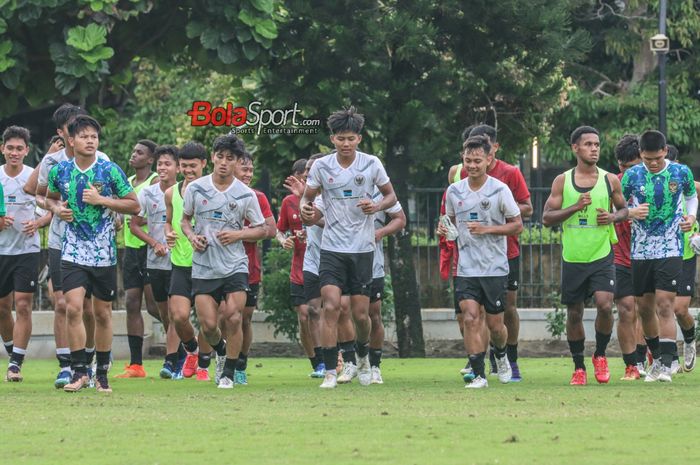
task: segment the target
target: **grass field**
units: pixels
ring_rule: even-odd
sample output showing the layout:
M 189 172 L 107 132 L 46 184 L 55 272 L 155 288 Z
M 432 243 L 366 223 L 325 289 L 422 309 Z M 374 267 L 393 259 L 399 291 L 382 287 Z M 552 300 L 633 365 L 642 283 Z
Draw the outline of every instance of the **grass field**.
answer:
M 20 384 L 0 383 L 0 464 L 202 464 L 509 464 L 698 464 L 700 459 L 695 432 L 699 413 L 700 373 L 676 375 L 672 384 L 621 383 L 622 361 L 611 360 L 612 382 L 608 385 L 596 385 L 589 366 L 589 387 L 568 387 L 572 367 L 568 359 L 521 359 L 523 383 L 502 385 L 491 377 L 489 389 L 478 391 L 466 390 L 457 372 L 464 361 L 456 359 L 385 360 L 383 365 L 384 385 L 363 387 L 355 383 L 327 391 L 318 389 L 319 380 L 308 379 L 309 365 L 305 359 L 250 359 L 249 385 L 229 390 L 217 390 L 212 383 L 198 383 L 193 380 L 167 381 L 151 377 L 137 380 L 114 380 L 112 395 L 99 395 L 93 389 L 70 395 L 53 389 L 56 362 L 28 360 L 23 371 L 26 381 Z M 158 376 L 159 361 L 147 361 L 148 374 Z

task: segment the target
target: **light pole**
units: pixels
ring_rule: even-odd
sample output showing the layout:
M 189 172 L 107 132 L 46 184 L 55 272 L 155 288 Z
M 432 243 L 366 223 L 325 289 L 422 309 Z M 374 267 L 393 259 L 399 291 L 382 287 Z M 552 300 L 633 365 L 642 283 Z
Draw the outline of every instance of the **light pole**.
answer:
M 666 107 L 666 78 L 665 74 L 666 62 L 666 55 L 670 49 L 669 44 L 669 40 L 666 34 L 666 26 L 667 4 L 667 0 L 660 0 L 659 11 L 659 33 L 651 38 L 651 50 L 658 55 L 659 78 L 658 91 L 659 131 L 667 136 Z

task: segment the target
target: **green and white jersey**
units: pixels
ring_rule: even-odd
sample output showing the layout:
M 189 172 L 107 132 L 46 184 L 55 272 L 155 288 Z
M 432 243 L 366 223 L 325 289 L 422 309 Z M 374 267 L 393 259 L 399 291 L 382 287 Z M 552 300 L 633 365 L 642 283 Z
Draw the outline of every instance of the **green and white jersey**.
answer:
M 141 208 L 139 216 L 147 220 L 148 230 L 148 234 L 159 243 L 166 244 L 165 234 L 166 212 L 166 208 L 164 198 L 164 193 L 161 189 L 160 183 L 146 187 L 141 190 L 138 195 L 139 204 Z M 147 253 L 147 269 L 170 270 L 172 269 L 169 251 L 165 256 L 160 257 L 156 255 L 154 249 L 149 246 Z
M 14 218 L 13 226 L 0 231 L 0 255 L 16 255 L 40 252 L 39 233 L 28 236 L 22 232 L 24 222 L 35 219 L 36 202 L 34 196 L 25 193 L 23 188 L 33 171 L 32 167 L 24 166 L 21 172 L 15 177 L 9 176 L 6 171 L 6 165 L 0 165 L 0 183 L 2 187 L 2 196 L 6 210 L 5 215 Z

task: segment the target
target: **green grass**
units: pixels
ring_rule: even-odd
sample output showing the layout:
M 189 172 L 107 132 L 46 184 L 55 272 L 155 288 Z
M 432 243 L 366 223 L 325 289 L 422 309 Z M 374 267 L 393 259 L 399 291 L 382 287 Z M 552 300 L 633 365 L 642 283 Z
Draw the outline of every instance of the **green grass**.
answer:
M 92 390 L 69 394 L 54 390 L 55 362 L 28 360 L 23 371 L 26 381 L 20 384 L 0 383 L 0 463 L 163 464 L 233 463 L 238 464 L 531 464 L 604 464 L 698 463 L 700 456 L 695 443 L 700 377 L 697 373 L 677 375 L 671 385 L 618 382 L 622 372 L 621 360 L 611 360 L 612 383 L 597 386 L 590 371 L 588 387 L 568 387 L 572 366 L 568 359 L 521 359 L 524 382 L 501 386 L 494 377 L 488 390 L 466 391 L 457 372 L 464 362 L 458 359 L 385 360 L 382 368 L 386 385 L 362 387 L 355 383 L 329 391 L 319 390 L 319 381 L 307 378 L 308 361 L 296 359 L 250 359 L 248 386 L 218 391 L 212 383 L 198 383 L 193 380 L 167 381 L 154 378 L 112 381 L 112 395 L 101 395 Z M 160 363 L 149 360 L 146 371 L 157 376 Z

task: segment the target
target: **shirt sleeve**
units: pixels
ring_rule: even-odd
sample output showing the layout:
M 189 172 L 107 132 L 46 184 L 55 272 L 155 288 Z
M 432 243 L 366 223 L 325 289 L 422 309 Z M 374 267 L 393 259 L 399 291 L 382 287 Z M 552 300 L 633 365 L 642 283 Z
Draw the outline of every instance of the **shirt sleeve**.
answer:
M 39 172 L 37 182 L 39 186 L 47 186 L 48 184 L 49 173 L 52 167 L 56 165 L 56 164 L 52 157 L 46 155 L 42 160 L 39 166 Z
M 262 215 L 266 219 L 274 216 L 269 202 L 267 198 L 264 194 L 258 194 L 257 197 Z
M 374 160 L 375 169 L 374 178 L 374 184 L 377 186 L 383 186 L 390 182 L 390 178 L 389 178 L 383 165 L 379 159 L 375 157 Z
M 388 213 L 391 214 L 395 214 L 400 212 L 402 211 L 402 207 L 400 203 L 400 202 L 397 201 L 393 206 L 385 210 L 387 214 Z
M 523 203 L 527 201 L 531 196 L 526 183 L 523 175 L 521 171 L 516 167 L 515 167 L 513 171 L 513 187 L 512 191 L 514 198 L 517 203 Z
M 277 228 L 279 232 L 285 233 L 290 229 L 288 216 L 289 208 L 289 202 L 288 197 L 283 199 L 282 204 L 280 208 L 280 215 L 277 224 Z
M 252 195 L 250 200 L 247 204 L 246 208 L 245 217 L 249 222 L 251 226 L 255 227 L 264 224 L 264 218 L 262 214 L 260 206 L 256 195 Z
M 686 182 L 684 186 L 684 190 L 683 191 L 686 198 L 690 198 L 697 195 L 697 192 L 695 186 L 694 178 L 691 170 L 687 166 L 685 167 L 686 177 Z
M 631 190 L 630 182 L 629 177 L 629 170 L 627 170 L 624 174 L 621 180 L 622 191 L 623 197 L 624 197 L 626 201 L 630 199 L 632 193 Z
M 112 188 L 118 197 L 122 198 L 129 194 L 129 193 L 133 192 L 133 189 L 127 178 L 125 174 L 119 166 L 113 163 L 112 162 L 111 172 Z
M 58 172 L 59 168 L 58 165 L 54 165 L 50 170 L 48 177 L 47 186 L 49 191 L 57 193 L 61 191 L 60 190 L 57 179 L 58 179 Z
M 194 189 L 190 188 L 193 186 L 190 183 L 185 189 L 184 193 L 183 202 L 183 213 L 186 215 L 190 216 L 190 217 L 194 215 Z
M 520 210 L 509 188 L 501 189 L 501 207 L 504 214 L 506 218 L 512 218 L 520 216 Z
M 445 193 L 445 214 L 451 217 L 455 216 L 455 212 L 454 207 L 451 200 L 450 193 L 450 188 L 449 186 Z
M 312 166 L 306 181 L 307 185 L 312 188 L 318 188 L 322 186 L 322 184 L 320 172 L 320 168 L 321 160 L 317 160 Z
M 137 196 L 140 207 L 140 211 L 138 215 L 139 217 L 146 218 L 147 216 L 147 209 L 146 192 L 145 194 L 146 189 L 142 189 Z

